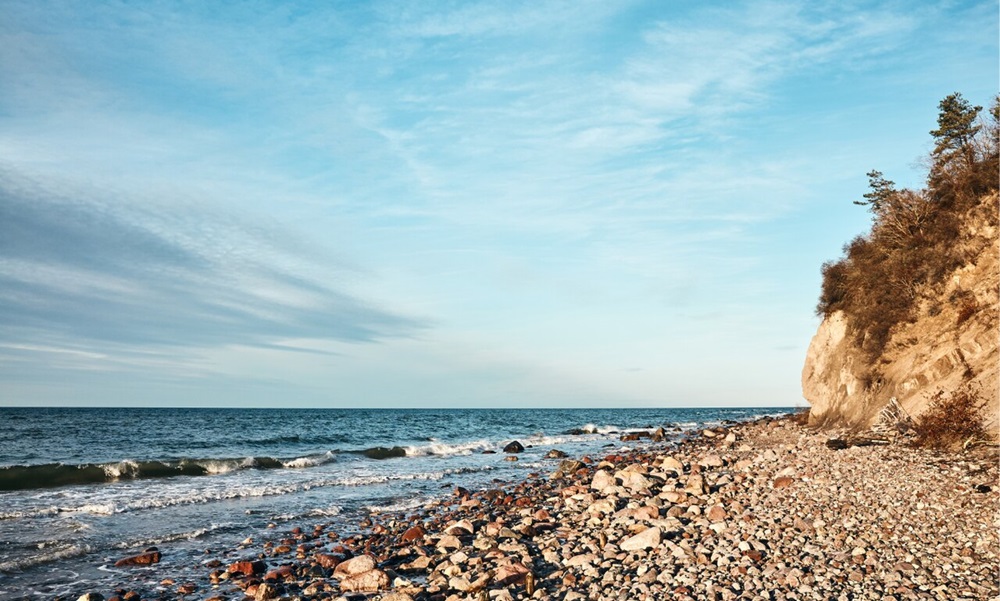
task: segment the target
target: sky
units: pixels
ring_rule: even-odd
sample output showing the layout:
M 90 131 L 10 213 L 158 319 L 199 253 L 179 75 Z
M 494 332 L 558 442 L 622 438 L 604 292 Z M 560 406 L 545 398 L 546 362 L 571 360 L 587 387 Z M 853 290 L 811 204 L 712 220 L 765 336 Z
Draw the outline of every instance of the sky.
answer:
M 65 2 L 0 0 L 0 406 L 460 407 L 803 406 L 799 374 L 815 328 L 820 266 L 871 223 L 859 200 L 874 168 L 902 186 L 921 187 L 939 100 L 954 91 L 985 107 L 1000 88 L 997 1 L 665 2 L 661 1 L 347 2 Z

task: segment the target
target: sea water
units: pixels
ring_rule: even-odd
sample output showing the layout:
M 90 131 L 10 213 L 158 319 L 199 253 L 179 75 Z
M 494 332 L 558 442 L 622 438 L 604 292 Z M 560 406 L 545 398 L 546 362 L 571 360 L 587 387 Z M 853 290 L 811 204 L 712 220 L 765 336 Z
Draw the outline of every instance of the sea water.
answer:
M 373 513 L 411 509 L 447 494 L 456 486 L 473 489 L 521 479 L 530 472 L 551 473 L 559 463 L 544 456 L 555 448 L 577 457 L 645 444 L 619 442 L 622 432 L 663 427 L 674 440 L 708 426 L 789 412 L 789 408 L 509 410 L 499 409 L 386 409 L 378 410 L 306 409 L 0 408 L 0 599 L 75 597 L 85 592 L 128 588 L 137 578 L 135 569 L 113 567 L 116 560 L 155 545 L 163 555 L 161 563 L 142 571 L 146 579 L 207 580 L 206 558 L 224 557 L 246 539 L 269 540 L 282 526 L 323 524 L 350 533 L 361 519 Z M 504 461 L 503 446 L 516 439 L 526 447 L 517 462 Z

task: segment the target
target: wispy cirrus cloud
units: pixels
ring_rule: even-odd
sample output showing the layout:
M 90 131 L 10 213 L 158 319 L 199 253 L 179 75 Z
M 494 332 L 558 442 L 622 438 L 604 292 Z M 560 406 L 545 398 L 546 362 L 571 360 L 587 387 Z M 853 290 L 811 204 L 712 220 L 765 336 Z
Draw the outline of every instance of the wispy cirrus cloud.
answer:
M 159 207 L 154 203 L 115 202 L 107 190 L 80 188 L 56 190 L 6 170 L 0 172 L 0 222 L 4 223 L 0 245 L 0 323 L 5 331 L 4 342 L 19 345 L 60 345 L 68 352 L 88 353 L 106 344 L 158 348 L 208 347 L 222 345 L 273 346 L 291 338 L 364 342 L 412 334 L 423 326 L 422 322 L 372 305 L 349 292 L 355 274 L 318 248 L 298 239 L 277 227 L 202 205 Z

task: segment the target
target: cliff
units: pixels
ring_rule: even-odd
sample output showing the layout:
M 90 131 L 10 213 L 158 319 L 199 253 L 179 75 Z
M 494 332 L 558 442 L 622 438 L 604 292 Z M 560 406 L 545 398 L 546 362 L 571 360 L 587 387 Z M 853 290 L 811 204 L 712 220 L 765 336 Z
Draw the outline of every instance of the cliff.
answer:
M 994 192 L 979 203 L 975 210 L 963 215 L 953 245 L 969 260 L 922 290 L 909 318 L 892 327 L 888 340 L 877 357 L 873 357 L 862 349 L 849 315 L 842 310 L 833 310 L 825 316 L 810 344 L 802 373 L 803 395 L 811 406 L 809 420 L 812 425 L 870 427 L 881 409 L 894 397 L 911 417 L 918 418 L 936 393 L 949 394 L 962 388 L 979 390 L 986 429 L 996 438 L 1000 432 L 1000 385 L 997 380 L 1000 357 L 1000 239 L 997 225 L 998 195 Z

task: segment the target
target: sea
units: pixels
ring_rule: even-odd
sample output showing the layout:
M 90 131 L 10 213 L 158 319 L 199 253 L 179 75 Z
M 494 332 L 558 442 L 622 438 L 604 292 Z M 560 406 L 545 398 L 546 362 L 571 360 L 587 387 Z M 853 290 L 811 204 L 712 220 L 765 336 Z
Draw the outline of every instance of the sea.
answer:
M 596 456 L 652 443 L 645 441 L 623 443 L 620 439 L 625 432 L 663 427 L 673 442 L 707 427 L 791 412 L 787 407 L 756 408 L 484 409 L 206 409 L 176 408 L 0 408 L 0 599 L 74 599 L 86 592 L 144 588 L 146 595 L 167 594 L 170 585 L 160 581 L 193 582 L 206 591 L 209 560 L 236 560 L 241 544 L 250 539 L 257 544 L 286 535 L 291 526 L 327 525 L 328 529 L 351 534 L 369 515 L 412 510 L 451 493 L 457 485 L 472 490 L 521 480 L 531 473 L 551 474 L 560 461 L 544 457 L 555 448 L 573 457 Z M 149 568 L 114 568 L 115 561 L 152 547 L 163 553 L 161 562 Z M 507 461 L 503 447 L 516 439 L 526 448 L 515 461 Z

